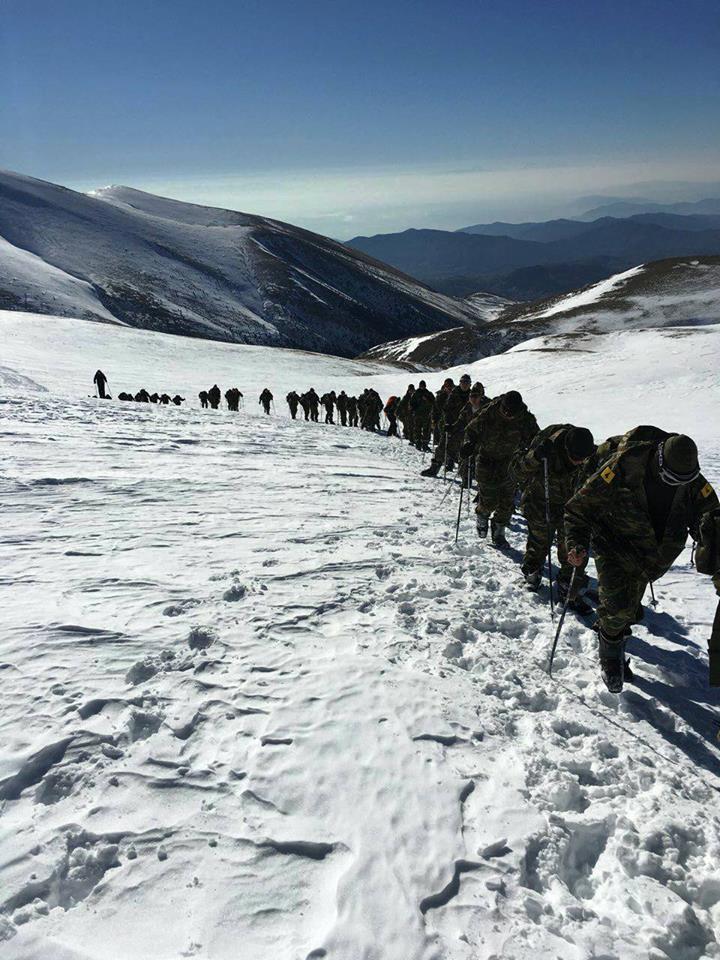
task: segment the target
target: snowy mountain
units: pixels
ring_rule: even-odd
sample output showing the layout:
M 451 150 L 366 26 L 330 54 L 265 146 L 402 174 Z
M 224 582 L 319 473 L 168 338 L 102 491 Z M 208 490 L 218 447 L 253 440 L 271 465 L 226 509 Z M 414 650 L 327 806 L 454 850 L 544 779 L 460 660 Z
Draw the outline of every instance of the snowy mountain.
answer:
M 679 258 L 640 265 L 569 294 L 532 303 L 510 304 L 488 319 L 487 325 L 481 328 L 458 327 L 421 338 L 411 338 L 379 345 L 362 355 L 376 361 L 401 362 L 412 368 L 425 370 L 468 361 L 502 351 L 537 336 L 558 333 L 573 335 L 585 332 L 607 333 L 615 330 L 655 328 L 665 326 L 714 324 L 720 322 L 720 257 Z
M 464 510 L 456 546 L 457 488 L 421 478 L 422 455 L 399 441 L 337 426 L 290 421 L 281 399 L 292 385 L 399 393 L 409 375 L 325 356 L 193 339 L 76 320 L 0 312 L 0 447 L 3 514 L 0 655 L 3 680 L 0 861 L 0 953 L 4 960 L 237 960 L 489 960 L 500 957 L 518 960 L 715 960 L 720 952 L 720 889 L 717 883 L 720 691 L 707 688 L 706 644 L 715 602 L 711 584 L 692 568 L 689 549 L 657 587 L 659 609 L 648 608 L 628 647 L 638 679 L 616 698 L 602 687 L 595 660 L 596 637 L 585 622 L 568 616 L 551 680 L 544 669 L 554 631 L 545 599 L 520 589 L 517 561 L 525 530 L 516 516 L 508 556 L 479 543 Z M 630 325 L 610 333 L 544 336 L 468 367 L 491 395 L 518 386 L 542 425 L 573 419 L 603 438 L 643 421 L 694 433 L 708 479 L 720 483 L 720 400 L 718 324 L 640 328 Z M 98 364 L 114 388 L 178 386 L 192 399 L 201 386 L 236 383 L 246 394 L 241 414 L 218 411 L 96 401 L 86 395 Z M 275 394 L 276 414 L 260 416 L 256 393 L 267 384 Z M 446 373 L 426 377 L 434 389 Z
M 172 201 L 123 187 L 110 187 L 86 196 L 52 184 L 11 173 L 0 173 L 0 306 L 108 322 L 227 341 L 302 348 L 350 356 L 388 338 L 422 334 L 477 320 L 470 305 L 430 291 L 422 284 L 341 244 L 296 227 L 256 216 Z

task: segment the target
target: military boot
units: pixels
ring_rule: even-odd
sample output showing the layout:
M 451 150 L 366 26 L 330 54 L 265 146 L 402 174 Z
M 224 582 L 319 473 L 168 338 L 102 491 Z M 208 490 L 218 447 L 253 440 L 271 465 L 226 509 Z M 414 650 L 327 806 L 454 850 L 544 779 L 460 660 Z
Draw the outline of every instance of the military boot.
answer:
M 489 516 L 481 513 L 476 513 L 476 529 L 479 537 L 483 539 L 487 537 L 489 524 Z
M 559 602 L 563 605 L 567 599 L 568 609 L 569 609 L 581 616 L 587 616 L 593 611 L 593 607 L 581 594 L 577 593 L 568 599 L 568 584 L 564 581 L 557 581 L 557 587 Z
M 436 477 L 439 471 L 440 467 L 439 463 L 431 463 L 426 469 L 422 470 L 420 475 L 426 477 Z
M 505 533 L 505 525 L 498 523 L 493 519 L 491 522 L 491 534 L 492 542 L 496 547 L 505 548 L 509 547 L 509 543 L 506 538 Z
M 608 637 L 600 627 L 598 631 L 599 645 L 599 655 L 602 678 L 608 690 L 612 693 L 620 693 L 623 688 L 625 667 L 624 646 L 623 636 L 615 637 Z
M 537 570 L 533 571 L 527 571 L 521 568 L 524 579 L 527 586 L 531 591 L 536 592 L 540 587 L 542 579 L 542 572 Z

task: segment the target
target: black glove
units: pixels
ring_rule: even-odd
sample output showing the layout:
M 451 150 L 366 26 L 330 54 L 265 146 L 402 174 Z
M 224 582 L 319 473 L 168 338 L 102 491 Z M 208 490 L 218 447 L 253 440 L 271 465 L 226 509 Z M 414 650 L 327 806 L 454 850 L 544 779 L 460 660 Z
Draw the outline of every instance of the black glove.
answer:
M 460 448 L 460 453 L 463 458 L 467 458 L 473 453 L 474 449 L 474 443 L 471 441 L 465 441 Z
M 539 463 L 548 458 L 553 449 L 553 444 L 551 438 L 546 438 L 542 443 L 537 446 L 533 452 L 534 457 Z

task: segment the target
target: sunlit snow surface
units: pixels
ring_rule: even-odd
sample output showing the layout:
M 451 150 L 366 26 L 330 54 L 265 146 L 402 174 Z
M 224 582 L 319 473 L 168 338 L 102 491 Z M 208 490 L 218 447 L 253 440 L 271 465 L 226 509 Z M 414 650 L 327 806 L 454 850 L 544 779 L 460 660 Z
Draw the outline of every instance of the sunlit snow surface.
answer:
M 399 392 L 409 375 L 309 354 L 187 340 L 65 320 L 0 313 L 1 566 L 0 859 L 0 957 L 167 960 L 181 957 L 292 960 L 466 960 L 610 957 L 697 960 L 719 957 L 720 751 L 716 736 L 720 695 L 707 689 L 705 644 L 714 607 L 712 586 L 689 567 L 689 551 L 657 588 L 659 603 L 629 645 L 639 679 L 616 698 L 598 681 L 592 631 L 570 616 L 559 648 L 556 682 L 542 671 L 552 636 L 545 595 L 529 596 L 518 585 L 522 524 L 515 519 L 510 557 L 478 541 L 464 509 L 459 544 L 453 545 L 458 489 L 420 478 L 421 455 L 399 441 L 333 426 L 290 421 L 282 398 L 291 386 Z M 542 423 L 573 420 L 604 436 L 643 421 L 694 432 L 709 479 L 720 480 L 719 329 L 707 326 L 558 341 L 539 340 L 473 366 L 490 393 L 520 387 Z M 95 401 L 87 396 L 98 365 L 109 375 L 111 388 L 180 391 L 194 404 L 179 409 Z M 245 391 L 246 407 L 239 415 L 197 409 L 196 391 L 215 382 Z M 275 416 L 259 416 L 256 396 L 267 383 L 275 394 Z

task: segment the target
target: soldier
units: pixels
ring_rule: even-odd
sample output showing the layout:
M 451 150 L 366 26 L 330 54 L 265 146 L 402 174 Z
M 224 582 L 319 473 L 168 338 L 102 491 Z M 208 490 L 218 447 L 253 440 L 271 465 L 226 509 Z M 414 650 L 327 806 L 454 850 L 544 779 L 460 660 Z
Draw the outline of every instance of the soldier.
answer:
M 358 399 L 354 396 L 348 396 L 347 404 L 348 414 L 348 422 L 351 427 L 358 427 Z
M 120 392 L 118 395 L 118 400 L 123 401 L 133 401 L 133 396 L 126 392 Z
M 425 380 L 421 380 L 410 401 L 413 422 L 414 444 L 418 450 L 425 451 L 431 450 L 429 444 L 431 432 L 431 421 L 435 397 L 427 388 Z
M 431 420 L 432 424 L 433 444 L 435 446 L 444 441 L 443 435 L 444 431 L 444 413 L 447 400 L 454 387 L 454 383 L 452 378 L 446 378 L 441 388 L 436 392 L 433 407 Z
M 472 387 L 468 396 L 468 401 L 461 410 L 456 420 L 454 429 L 463 435 L 467 426 L 490 401 L 486 396 L 483 384 L 478 381 Z M 461 479 L 461 484 L 464 489 L 471 488 L 471 480 L 472 464 L 469 458 L 461 456 L 458 465 L 458 474 Z
M 476 529 L 481 538 L 487 537 L 489 521 L 491 524 L 492 544 L 503 548 L 509 546 L 504 533 L 512 515 L 516 482 L 510 471 L 510 464 L 518 449 L 527 448 L 538 431 L 537 421 L 528 409 L 517 391 L 510 391 L 488 403 L 466 427 L 461 452 L 462 457 L 475 456 L 475 474 L 478 486 L 476 501 Z
M 415 386 L 411 382 L 408 386 L 405 394 L 400 399 L 396 408 L 396 413 L 397 419 L 401 422 L 403 429 L 403 438 L 409 442 L 414 444 L 413 419 L 411 404 L 412 398 L 415 391 Z
M 312 422 L 318 422 L 319 416 L 319 406 L 320 400 L 319 396 L 313 387 L 311 387 L 306 396 L 307 396 L 310 413 L 310 418 Z
M 209 405 L 208 392 L 204 390 L 201 390 L 198 395 L 201 403 L 201 407 L 206 409 Z
M 154 403 L 158 403 L 159 399 L 159 394 L 156 392 L 149 396 L 149 402 Z
M 592 434 L 589 430 L 568 424 L 554 424 L 543 429 L 535 436 L 528 451 L 518 454 L 514 472 L 522 491 L 520 509 L 526 519 L 528 535 L 521 571 L 530 590 L 537 591 L 542 581 L 542 572 L 551 542 L 557 534 L 557 555 L 560 566 L 557 583 L 560 598 L 563 602 L 567 596 L 573 568 L 568 564 L 563 517 L 566 504 L 575 491 L 578 479 L 584 465 L 596 450 Z M 576 574 L 572 594 L 567 602 L 570 608 L 581 614 L 589 613 L 591 608 L 582 596 L 587 587 L 588 579 L 583 569 Z M 545 491 L 545 462 L 547 463 L 550 521 L 548 526 Z
M 469 374 L 464 374 L 460 379 L 459 384 L 450 391 L 444 406 L 444 419 L 445 423 L 442 441 L 435 450 L 429 467 L 421 472 L 421 476 L 436 477 L 443 463 L 447 470 L 452 470 L 459 456 L 459 449 L 463 441 L 463 425 L 458 423 L 460 413 L 468 401 L 472 382 Z
M 367 400 L 368 390 L 366 387 L 359 396 L 357 400 L 357 404 L 360 428 L 365 429 L 367 413 Z
M 106 393 L 107 378 L 101 370 L 97 370 L 94 376 L 93 381 L 97 389 L 97 394 L 100 399 L 111 398 Z
M 387 434 L 388 437 L 393 436 L 398 436 L 396 409 L 400 399 L 396 396 L 390 396 L 387 401 L 384 408 L 384 412 L 389 424 Z
M 371 431 L 376 430 L 380 431 L 380 417 L 383 407 L 382 401 L 377 391 L 373 388 L 369 388 L 367 392 L 365 411 L 365 422 L 362 426 Z
M 179 395 L 175 395 L 172 399 L 172 403 L 177 406 L 180 406 L 184 401 L 185 403 L 185 398 L 183 398 Z
M 334 392 L 331 391 L 324 394 L 321 398 L 321 403 L 325 409 L 325 424 L 334 424 L 334 415 L 335 396 Z
M 348 401 L 348 397 L 345 391 L 343 389 L 336 399 L 336 404 L 342 426 L 347 426 Z
M 259 397 L 259 404 L 262 404 L 265 414 L 268 415 L 270 414 L 270 408 L 273 401 L 273 395 L 270 390 L 266 386 L 263 390 Z
M 310 409 L 309 400 L 307 392 L 301 394 L 299 400 L 300 405 L 303 411 L 305 421 L 309 421 Z
M 598 614 L 599 657 L 602 677 L 609 691 L 617 694 L 622 690 L 625 677 L 632 678 L 624 654 L 625 641 L 638 617 L 644 592 L 647 586 L 666 572 L 686 545 L 688 532 L 695 538 L 711 536 L 720 505 L 716 493 L 700 472 L 696 445 L 689 436 L 674 434 L 659 442 L 636 442 L 615 454 L 570 498 L 565 511 L 565 528 L 569 563 L 576 567 L 584 564 L 591 546 L 594 552 L 600 595 Z M 720 595 L 720 568 L 706 570 L 713 575 L 716 590 Z
M 286 396 L 286 401 L 290 410 L 291 418 L 295 421 L 297 414 L 298 405 L 300 402 L 300 398 L 296 391 L 292 390 Z
M 170 402 L 170 397 L 167 393 L 163 393 L 160 397 L 159 400 L 160 404 L 164 405 L 168 405 Z
M 149 403 L 149 394 L 146 389 L 142 388 L 135 396 L 134 398 L 136 402 Z
M 221 392 L 216 383 L 207 393 L 209 403 L 212 409 L 218 409 L 220 403 L 221 397 Z

